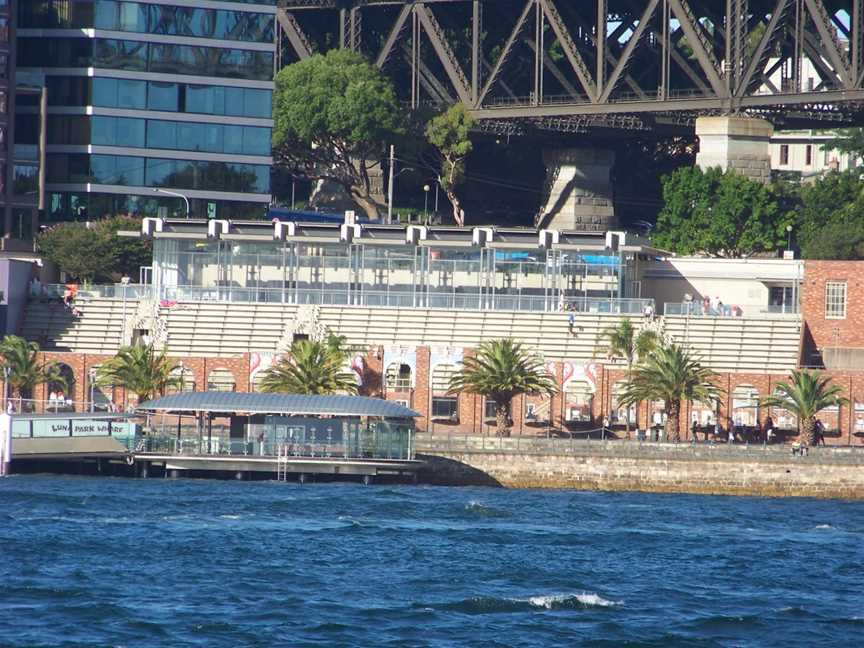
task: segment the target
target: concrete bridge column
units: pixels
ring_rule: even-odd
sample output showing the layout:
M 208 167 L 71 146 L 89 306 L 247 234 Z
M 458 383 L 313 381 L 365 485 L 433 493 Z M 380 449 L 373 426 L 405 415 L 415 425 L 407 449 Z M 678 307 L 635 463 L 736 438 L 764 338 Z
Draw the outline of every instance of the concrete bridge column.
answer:
M 547 197 L 537 220 L 538 227 L 587 231 L 604 231 L 616 227 L 617 221 L 614 208 L 611 172 L 615 159 L 613 150 L 590 148 L 572 148 L 570 149 L 545 150 L 543 154 L 544 163 L 547 169 L 546 188 Z
M 696 119 L 695 129 L 699 142 L 699 150 L 695 163 L 704 170 L 718 166 L 725 171 L 731 169 L 751 179 L 765 183 L 770 181 L 771 164 L 769 140 L 773 133 L 773 127 L 771 123 L 763 119 L 747 117 L 724 116 L 720 117 L 700 117 Z

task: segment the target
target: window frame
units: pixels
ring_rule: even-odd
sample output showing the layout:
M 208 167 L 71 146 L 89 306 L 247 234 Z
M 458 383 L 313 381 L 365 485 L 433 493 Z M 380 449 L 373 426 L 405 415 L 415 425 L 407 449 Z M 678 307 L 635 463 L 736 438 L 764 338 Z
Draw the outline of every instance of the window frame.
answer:
M 825 319 L 838 320 L 845 320 L 847 316 L 848 288 L 848 282 L 844 281 L 826 281 L 825 288 Z M 838 295 L 832 292 L 832 290 L 842 289 L 842 301 L 836 301 Z M 837 305 L 843 306 L 838 313 Z M 836 298 L 832 306 L 832 297 Z

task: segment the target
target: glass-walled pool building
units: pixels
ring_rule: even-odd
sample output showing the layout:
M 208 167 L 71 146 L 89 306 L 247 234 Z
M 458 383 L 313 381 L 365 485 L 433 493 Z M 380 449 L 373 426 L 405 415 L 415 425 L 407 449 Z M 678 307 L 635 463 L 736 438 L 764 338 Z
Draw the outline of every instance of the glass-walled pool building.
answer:
M 259 217 L 270 200 L 270 173 L 271 99 L 274 69 L 275 0 L 219 1 L 19 0 L 18 75 L 47 88 L 48 105 L 46 222 L 128 213 L 151 216 L 185 216 L 187 197 L 192 217 L 243 218 Z
M 153 237 L 152 297 L 170 301 L 228 301 L 422 308 L 549 311 L 574 310 L 590 312 L 643 313 L 650 300 L 641 299 L 638 277 L 640 258 L 653 252 L 646 242 L 626 237 L 623 233 L 596 234 L 510 229 L 369 225 L 339 225 L 251 222 L 146 220 L 141 235 Z

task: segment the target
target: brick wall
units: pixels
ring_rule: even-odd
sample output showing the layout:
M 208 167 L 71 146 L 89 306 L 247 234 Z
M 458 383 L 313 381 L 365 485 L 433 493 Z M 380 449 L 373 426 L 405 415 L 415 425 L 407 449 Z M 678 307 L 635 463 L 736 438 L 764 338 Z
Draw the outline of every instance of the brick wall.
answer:
M 864 348 L 864 262 L 850 261 L 805 261 L 804 278 L 801 289 L 801 300 L 802 312 L 808 334 L 816 348 L 835 347 Z M 845 319 L 829 319 L 825 318 L 826 294 L 826 283 L 832 281 L 847 282 L 847 311 Z
M 417 351 L 417 372 L 414 389 L 409 392 L 383 392 L 382 367 L 383 349 L 372 348 L 366 356 L 366 370 L 362 393 L 375 397 L 383 396 L 390 400 L 403 400 L 422 415 L 417 420 L 418 429 L 438 435 L 454 434 L 463 435 L 484 434 L 495 435 L 495 421 L 488 423 L 484 420 L 483 397 L 466 393 L 458 394 L 458 423 L 431 420 L 431 398 L 429 380 L 430 349 L 421 346 Z M 542 418 L 550 420 L 552 430 L 559 430 L 564 433 L 599 427 L 604 417 L 612 418 L 612 393 L 615 382 L 626 378 L 626 369 L 619 365 L 600 365 L 592 407 L 593 421 L 566 426 L 564 420 L 564 398 L 560 392 L 551 399 L 534 396 L 515 398 L 513 405 L 513 435 L 544 436 L 550 431 L 550 425 L 525 419 L 526 403 L 532 402 L 546 410 Z M 828 371 L 828 375 L 843 388 L 843 395 L 850 401 L 833 412 L 823 412 L 821 416 L 829 431 L 826 441 L 829 445 L 864 445 L 864 372 L 848 371 Z M 206 389 L 208 374 L 218 367 L 232 372 L 238 393 L 249 391 L 250 354 L 222 358 L 198 357 L 170 358 L 174 362 L 181 363 L 193 373 L 197 391 Z M 722 392 L 719 414 L 720 425 L 725 430 L 732 415 L 732 396 L 737 386 L 751 385 L 762 399 L 772 393 L 778 381 L 788 379 L 786 375 L 723 373 L 717 379 Z M 74 384 L 67 396 L 78 402 L 89 401 L 89 371 L 109 359 L 108 355 L 44 352 L 40 357 L 45 361 L 61 362 L 69 366 L 75 376 Z M 640 403 L 633 427 L 645 428 L 651 421 L 651 412 L 647 403 Z M 119 406 L 133 403 L 134 397 L 117 388 L 112 391 L 102 389 Z M 686 404 L 682 408 L 681 439 L 689 440 L 690 407 Z M 563 362 L 549 363 L 560 391 L 563 381 Z M 762 425 L 769 413 L 776 418 L 776 413 L 760 406 L 757 418 Z M 38 386 L 34 395 L 36 399 L 47 400 L 48 386 Z M 622 426 L 618 426 L 617 435 L 624 437 Z M 464 349 L 465 357 L 470 356 L 472 349 Z M 794 438 L 791 433 L 786 440 Z

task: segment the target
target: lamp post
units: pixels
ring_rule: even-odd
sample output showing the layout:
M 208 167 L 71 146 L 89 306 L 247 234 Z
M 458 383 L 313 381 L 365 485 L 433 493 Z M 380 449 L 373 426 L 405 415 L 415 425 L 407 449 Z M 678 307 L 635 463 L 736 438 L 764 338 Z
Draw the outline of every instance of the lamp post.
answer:
M 790 224 L 786 226 L 787 238 L 787 251 L 791 251 L 791 233 L 793 228 L 791 224 Z
M 424 224 L 428 224 L 428 200 L 430 188 L 429 184 L 424 184 L 423 188 L 424 194 Z
M 5 412 L 8 408 L 9 388 L 9 383 L 10 367 L 4 365 L 3 369 L 4 383 L 3 406 Z
M 173 196 L 182 198 L 184 201 L 186 209 L 186 219 L 190 219 L 190 204 L 188 198 L 183 194 L 176 192 L 160 188 L 155 188 L 152 190 L 156 193 L 160 193 Z

